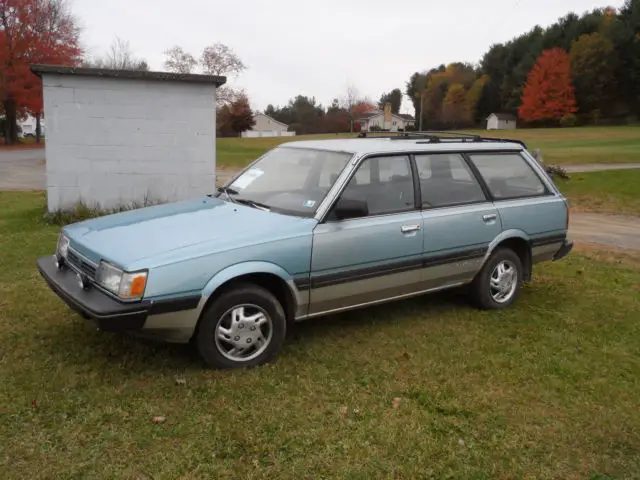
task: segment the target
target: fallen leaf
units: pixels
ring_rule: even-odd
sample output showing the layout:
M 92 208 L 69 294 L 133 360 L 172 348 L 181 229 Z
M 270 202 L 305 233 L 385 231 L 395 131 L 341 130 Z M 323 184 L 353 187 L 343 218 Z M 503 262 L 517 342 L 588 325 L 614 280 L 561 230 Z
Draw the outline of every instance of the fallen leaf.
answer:
M 37 403 L 36 399 L 33 399 L 31 403 L 31 406 L 33 409 L 37 408 Z
M 344 406 L 340 407 L 339 411 L 342 416 L 346 416 L 348 412 L 348 408 L 347 406 Z
M 465 446 L 465 443 L 463 439 L 458 439 L 458 444 L 461 446 Z
M 398 409 L 400 405 L 401 399 L 400 397 L 395 397 L 393 400 L 393 404 L 392 404 L 394 409 Z
M 156 416 L 151 420 L 156 424 L 161 424 L 165 422 L 166 421 L 166 417 L 162 416 Z

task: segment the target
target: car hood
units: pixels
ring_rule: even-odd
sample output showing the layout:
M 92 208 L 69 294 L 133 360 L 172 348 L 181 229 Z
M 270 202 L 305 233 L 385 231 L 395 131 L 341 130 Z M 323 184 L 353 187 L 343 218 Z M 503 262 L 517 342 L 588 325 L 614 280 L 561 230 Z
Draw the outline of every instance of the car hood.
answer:
M 243 205 L 226 202 L 216 198 L 205 197 L 198 200 L 154 206 L 106 216 L 77 223 L 64 228 L 65 234 L 70 238 L 71 246 L 89 259 L 95 261 L 106 260 L 125 268 L 134 262 L 175 251 L 177 257 L 187 248 L 196 245 L 210 247 L 211 253 L 242 247 L 310 233 L 315 225 L 316 220 L 273 213 Z

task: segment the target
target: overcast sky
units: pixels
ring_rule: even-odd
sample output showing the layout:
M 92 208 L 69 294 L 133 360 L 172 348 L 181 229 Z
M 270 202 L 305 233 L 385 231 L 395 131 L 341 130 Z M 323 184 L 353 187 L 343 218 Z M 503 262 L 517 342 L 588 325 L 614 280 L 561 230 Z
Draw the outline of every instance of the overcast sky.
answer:
M 101 54 L 116 36 L 129 41 L 134 54 L 148 61 L 152 70 L 162 70 L 163 51 L 177 44 L 197 57 L 207 44 L 222 42 L 233 48 L 249 68 L 239 77 L 229 80 L 229 84 L 246 88 L 254 109 L 263 109 L 270 103 L 282 105 L 297 94 L 312 96 L 325 105 L 344 92 L 348 83 L 355 85 L 361 94 L 377 101 L 381 93 L 397 87 L 404 91 L 405 83 L 412 73 L 455 61 L 477 62 L 492 43 L 503 42 L 538 25 L 547 26 L 570 11 L 578 13 L 607 5 L 606 0 L 460 0 L 454 1 L 398 0 L 268 0 L 72 0 L 72 7 L 83 29 L 82 42 L 91 54 Z M 414 114 L 405 97 L 401 111 Z M 624 0 L 610 0 L 608 4 L 619 9 Z

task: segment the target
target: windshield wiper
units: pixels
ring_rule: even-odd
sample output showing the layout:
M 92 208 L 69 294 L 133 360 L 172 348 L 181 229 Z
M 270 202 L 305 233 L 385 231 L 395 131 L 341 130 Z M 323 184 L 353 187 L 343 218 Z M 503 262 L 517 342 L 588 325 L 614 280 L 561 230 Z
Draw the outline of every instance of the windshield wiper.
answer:
M 239 192 L 229 187 L 224 186 L 222 187 L 218 187 L 217 190 L 220 193 L 224 193 L 229 200 L 229 201 L 234 202 L 236 201 L 230 196 L 233 195 L 237 195 L 238 193 Z
M 268 211 L 272 210 L 271 209 L 271 207 L 265 204 L 248 199 L 239 198 L 235 201 L 242 204 L 248 205 L 252 207 Z

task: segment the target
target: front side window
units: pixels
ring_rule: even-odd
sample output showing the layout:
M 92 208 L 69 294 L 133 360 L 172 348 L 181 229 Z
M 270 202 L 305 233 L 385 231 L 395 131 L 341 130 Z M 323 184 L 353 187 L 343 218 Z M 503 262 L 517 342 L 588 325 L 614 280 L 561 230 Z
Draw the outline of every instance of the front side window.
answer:
M 375 157 L 367 159 L 362 162 L 342 193 L 341 197 L 350 200 L 358 200 L 366 202 L 370 216 L 411 210 L 415 207 L 413 178 L 409 158 L 405 156 L 388 156 L 386 157 Z
M 312 217 L 320 204 L 352 156 L 350 153 L 280 147 L 268 152 L 253 165 L 232 182 L 227 190 L 232 200 L 271 209 L 276 212 L 298 216 Z M 219 194 L 219 198 L 226 198 L 226 192 Z
M 483 190 L 463 158 L 458 154 L 423 154 L 415 157 L 420 182 L 422 203 L 424 208 L 432 208 L 480 202 L 486 200 Z
M 494 198 L 499 199 L 519 198 L 543 195 L 547 193 L 547 189 L 533 169 L 520 154 L 514 153 L 494 154 L 471 154 L 470 157 L 487 184 Z

